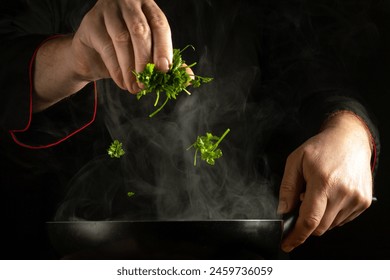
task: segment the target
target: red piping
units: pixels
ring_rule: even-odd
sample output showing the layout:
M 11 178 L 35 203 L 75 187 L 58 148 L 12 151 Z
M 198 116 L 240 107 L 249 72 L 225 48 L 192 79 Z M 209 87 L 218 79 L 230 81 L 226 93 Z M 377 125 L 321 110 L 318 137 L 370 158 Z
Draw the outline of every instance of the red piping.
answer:
M 55 142 L 46 145 L 38 146 L 34 146 L 26 144 L 20 142 L 15 135 L 15 133 L 19 133 L 26 132 L 29 128 L 31 124 L 32 118 L 32 110 L 33 104 L 32 106 L 33 92 L 33 71 L 32 71 L 35 59 L 38 51 L 41 46 L 46 42 L 51 39 L 64 36 L 65 35 L 55 35 L 50 37 L 45 40 L 38 46 L 34 52 L 29 64 L 29 80 L 30 84 L 29 93 L 29 119 L 27 124 L 25 128 L 18 130 L 11 130 L 9 131 L 15 143 L 23 147 L 31 149 L 42 149 L 52 147 L 58 145 L 87 127 L 95 121 L 97 110 L 97 89 L 96 82 L 94 82 L 94 109 L 92 119 L 82 127 L 76 130 L 65 137 Z
M 373 136 L 371 135 L 370 134 L 373 145 L 373 157 L 371 169 L 372 173 L 375 171 L 375 168 L 377 160 L 377 149 L 375 141 L 373 140 Z
M 352 112 L 353 115 L 360 120 L 360 121 L 365 127 L 365 128 L 369 135 L 371 143 L 372 143 L 372 155 L 371 172 L 373 173 L 375 169 L 377 158 L 377 149 L 376 145 L 375 140 L 367 124 L 360 116 L 355 113 Z

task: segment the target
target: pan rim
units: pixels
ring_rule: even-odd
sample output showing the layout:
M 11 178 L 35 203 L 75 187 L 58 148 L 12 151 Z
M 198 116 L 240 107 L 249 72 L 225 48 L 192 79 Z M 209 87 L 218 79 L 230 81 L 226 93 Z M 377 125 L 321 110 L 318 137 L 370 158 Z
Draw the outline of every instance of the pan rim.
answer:
M 169 220 L 95 220 L 97 221 L 89 220 L 85 220 L 63 221 L 47 221 L 46 224 L 68 224 L 75 223 L 73 224 L 82 223 L 203 223 L 222 222 L 226 223 L 245 222 L 283 222 L 283 219 L 208 219 L 198 220 L 176 219 L 171 219 L 173 220 L 167 219 Z

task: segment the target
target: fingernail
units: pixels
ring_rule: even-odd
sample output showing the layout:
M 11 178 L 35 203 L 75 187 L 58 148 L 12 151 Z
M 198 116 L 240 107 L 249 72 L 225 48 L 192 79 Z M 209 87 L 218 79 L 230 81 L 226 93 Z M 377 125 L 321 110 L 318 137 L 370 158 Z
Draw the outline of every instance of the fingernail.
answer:
M 280 200 L 279 203 L 277 211 L 278 214 L 283 214 L 287 212 L 287 205 L 286 201 L 282 200 Z
M 294 247 L 287 245 L 283 245 L 281 249 L 285 252 L 287 253 L 291 252 L 294 248 Z
M 135 94 L 139 92 L 141 90 L 138 84 L 136 83 L 133 84 L 131 89 L 132 89 L 131 93 Z
M 169 70 L 169 64 L 167 59 L 165 58 L 159 58 L 158 60 L 157 58 L 156 64 L 157 68 L 161 71 L 165 71 L 164 72 Z

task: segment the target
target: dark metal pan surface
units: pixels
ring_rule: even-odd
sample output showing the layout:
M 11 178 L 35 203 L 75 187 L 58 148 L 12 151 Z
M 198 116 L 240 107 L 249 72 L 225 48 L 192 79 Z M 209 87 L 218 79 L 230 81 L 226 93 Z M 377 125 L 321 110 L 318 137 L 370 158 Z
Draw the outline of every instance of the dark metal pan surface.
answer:
M 68 259 L 277 259 L 280 252 L 279 248 L 283 230 L 283 220 L 271 220 L 264 219 L 260 220 L 211 220 L 191 221 L 187 220 L 171 221 L 87 221 L 47 222 L 48 231 L 51 242 L 61 258 Z

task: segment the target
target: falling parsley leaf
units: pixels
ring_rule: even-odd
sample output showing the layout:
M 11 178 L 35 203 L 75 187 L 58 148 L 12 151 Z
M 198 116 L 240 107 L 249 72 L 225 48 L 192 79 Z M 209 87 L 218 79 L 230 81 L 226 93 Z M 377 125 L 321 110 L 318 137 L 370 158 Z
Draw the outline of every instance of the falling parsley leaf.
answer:
M 122 147 L 122 143 L 117 140 L 114 140 L 111 144 L 107 151 L 109 156 L 112 158 L 119 158 L 125 154 L 125 152 Z
M 127 195 L 129 197 L 131 197 L 135 195 L 135 193 L 133 192 L 128 192 Z
M 198 153 L 199 151 L 201 155 L 201 159 L 207 162 L 208 164 L 213 165 L 215 164 L 215 160 L 221 157 L 222 155 L 222 151 L 218 147 L 218 146 L 225 137 L 230 131 L 230 129 L 227 129 L 223 134 L 221 137 L 215 136 L 211 133 L 206 133 L 206 135 L 204 136 L 198 136 L 196 141 L 186 150 L 188 150 L 192 148 L 195 148 L 194 162 L 194 166 L 196 166 Z
M 188 86 L 199 87 L 202 83 L 207 83 L 213 80 L 212 78 L 199 76 L 195 75 L 191 76 L 187 73 L 186 69 L 195 66 L 196 62 L 187 66 L 181 55 L 183 51 L 190 47 L 194 49 L 190 44 L 181 50 L 177 49 L 173 49 L 173 58 L 171 68 L 165 73 L 164 73 L 156 69 L 154 64 L 148 63 L 142 72 L 133 72 L 138 82 L 143 84 L 144 89 L 137 93 L 137 98 L 138 100 L 147 94 L 154 92 L 156 95 L 156 99 L 153 106 L 157 107 L 160 103 L 160 95 L 165 92 L 165 99 L 159 107 L 152 113 L 148 117 L 152 117 L 158 113 L 171 99 L 176 99 L 179 94 L 184 91 L 189 95 L 191 94 L 187 89 Z

